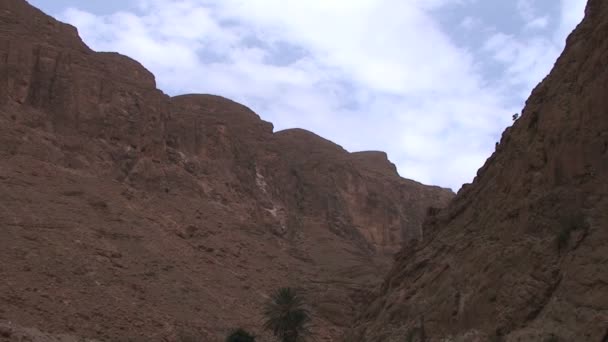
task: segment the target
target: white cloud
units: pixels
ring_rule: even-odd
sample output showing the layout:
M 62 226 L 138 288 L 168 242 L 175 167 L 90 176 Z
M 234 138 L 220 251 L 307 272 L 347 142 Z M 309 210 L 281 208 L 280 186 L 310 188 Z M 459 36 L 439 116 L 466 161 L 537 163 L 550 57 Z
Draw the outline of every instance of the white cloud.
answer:
M 497 62 L 503 64 L 504 76 L 502 81 L 505 86 L 518 87 L 522 89 L 520 96 L 525 98 L 536 84 L 546 76 L 552 67 L 556 57 L 558 56 L 561 49 L 557 44 L 547 37 L 535 35 L 525 38 L 519 38 L 513 35 L 508 35 L 500 32 L 492 35 L 485 43 L 483 49 L 491 54 L 493 59 Z
M 530 21 L 526 24 L 526 28 L 531 29 L 546 29 L 549 23 L 549 17 L 547 16 L 543 16 L 541 17 L 537 17 Z
M 73 9 L 64 12 L 63 19 L 77 26 L 85 41 L 94 49 L 119 51 L 138 60 L 156 74 L 159 87 L 171 94 L 198 92 L 224 95 L 250 106 L 279 129 L 298 126 L 309 129 L 342 145 L 349 150 L 373 149 L 386 150 L 403 176 L 456 189 L 464 182 L 469 182 L 494 148 L 494 143 L 515 110 L 511 94 L 504 94 L 505 88 L 492 88 L 482 76 L 477 55 L 454 44 L 431 13 L 442 6 L 456 6 L 473 1 L 451 0 L 315 0 L 286 2 L 282 0 L 139 0 L 139 12 L 99 16 Z M 529 85 L 540 80 L 551 63 L 552 46 L 539 39 L 523 40 L 497 32 L 484 46 L 495 62 L 503 65 L 508 83 Z M 481 25 L 481 21 L 472 17 L 461 26 Z
M 554 38 L 558 43 L 564 44 L 567 36 L 572 30 L 581 20 L 583 17 L 586 4 L 588 0 L 560 0 L 560 24 Z
M 537 15 L 538 10 L 535 6 L 537 3 L 532 0 L 518 0 L 516 3 L 516 7 L 519 13 L 519 16 L 524 20 L 526 29 L 531 30 L 546 29 L 549 23 L 549 15 L 539 16 Z
M 526 98 L 537 83 L 549 73 L 554 64 L 556 58 L 563 49 L 566 37 L 582 19 L 586 0 L 562 0 L 559 7 L 560 15 L 558 19 L 558 27 L 553 35 L 540 32 L 532 32 L 528 30 L 524 30 L 518 35 L 496 32 L 487 39 L 483 47 L 484 51 L 489 52 L 495 62 L 502 64 L 504 75 L 502 81 L 505 88 L 518 89 L 522 98 Z M 525 28 L 547 28 L 549 19 L 547 16 L 543 17 L 536 17 L 536 12 L 531 0 L 518 0 L 517 7 L 521 15 L 529 20 Z
M 533 0 L 517 0 L 516 4 L 517 10 L 518 10 L 520 15 L 524 20 L 529 21 L 534 19 L 536 10 L 533 5 Z
M 460 23 L 460 27 L 461 27 L 467 30 L 472 30 L 476 29 L 482 25 L 482 23 L 480 19 L 472 16 L 466 16 Z

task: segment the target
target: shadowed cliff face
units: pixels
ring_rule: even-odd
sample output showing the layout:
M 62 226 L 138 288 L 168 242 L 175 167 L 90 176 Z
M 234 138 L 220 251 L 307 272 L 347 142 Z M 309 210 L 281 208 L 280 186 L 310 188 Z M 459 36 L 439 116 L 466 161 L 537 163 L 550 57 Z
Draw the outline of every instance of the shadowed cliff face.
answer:
M 259 333 L 262 305 L 270 291 L 280 286 L 302 287 L 313 308 L 318 339 L 329 341 L 350 324 L 356 304 L 387 270 L 392 255 L 408 237 L 417 237 L 427 207 L 442 207 L 454 195 L 448 190 L 424 185 L 400 178 L 384 153 L 374 152 L 352 153 L 303 129 L 273 132 L 273 127 L 244 106 L 215 95 L 187 95 L 170 98 L 156 88 L 154 76 L 133 60 L 117 54 L 92 52 L 78 37 L 75 29 L 52 19 L 21 0 L 5 0 L 0 3 L 0 261 L 0 338 L 18 340 L 27 335 L 40 342 L 85 337 L 101 340 L 176 340 L 186 333 L 204 341 L 220 340 L 229 329 L 241 326 Z
M 464 186 L 447 208 L 428 217 L 423 227 L 424 239 L 402 249 L 380 290 L 372 296 L 366 310 L 359 315 L 353 339 L 361 341 L 400 341 L 410 335 L 415 341 L 423 329 L 428 341 L 607 341 L 608 335 L 608 129 L 608 1 L 589 0 L 585 19 L 568 39 L 566 48 L 549 75 L 533 91 L 519 120 L 505 131 L 496 151 L 479 171 L 472 185 Z

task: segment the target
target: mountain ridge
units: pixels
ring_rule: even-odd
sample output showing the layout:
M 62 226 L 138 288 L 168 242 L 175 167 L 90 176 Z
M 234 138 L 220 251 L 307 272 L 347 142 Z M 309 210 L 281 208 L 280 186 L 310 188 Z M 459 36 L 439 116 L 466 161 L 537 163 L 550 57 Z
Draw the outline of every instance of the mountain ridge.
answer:
M 352 319 L 356 304 L 381 278 L 395 252 L 407 239 L 418 234 L 427 207 L 443 206 L 454 196 L 451 191 L 400 178 L 385 161 L 363 158 L 309 132 L 298 130 L 273 132 L 273 126 L 245 106 L 217 95 L 186 95 L 170 97 L 157 88 L 154 76 L 139 63 L 118 53 L 94 52 L 81 41 L 74 27 L 59 22 L 21 0 L 8 0 L 0 2 L 0 260 L 0 333 L 0 339 L 17 339 L 24 335 L 41 342 L 68 337 L 107 340 L 179 340 L 184 333 L 202 340 L 221 340 L 231 328 L 241 327 L 258 332 L 265 296 L 279 286 L 298 286 L 308 298 L 316 318 L 314 331 L 320 341 L 336 340 Z
M 371 296 L 356 321 L 352 340 L 370 342 L 399 340 L 409 336 L 419 341 L 423 331 L 426 341 L 605 341 L 608 336 L 608 271 L 606 267 L 608 194 L 608 120 L 606 116 L 608 75 L 604 67 L 608 49 L 608 2 L 597 0 L 589 0 L 583 21 L 567 39 L 566 47 L 550 74 L 533 90 L 520 118 L 504 132 L 495 152 L 479 170 L 473 183 L 463 187 L 445 209 L 432 211 L 423 225 L 424 238 L 403 247 L 396 257 L 396 261 L 381 287 Z

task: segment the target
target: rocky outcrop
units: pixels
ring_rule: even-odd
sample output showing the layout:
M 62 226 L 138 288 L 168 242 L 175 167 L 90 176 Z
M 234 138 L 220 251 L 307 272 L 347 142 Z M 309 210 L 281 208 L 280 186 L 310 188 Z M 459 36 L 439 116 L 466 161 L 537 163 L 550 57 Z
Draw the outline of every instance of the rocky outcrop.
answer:
M 439 211 L 433 210 L 424 225 L 424 237 L 401 251 L 385 281 L 358 318 L 352 340 L 365 341 L 401 341 L 407 338 L 414 341 L 443 341 L 605 341 L 608 337 L 608 270 L 606 266 L 608 251 L 608 132 L 608 71 L 605 67 L 608 50 L 608 3 L 601 0 L 589 0 L 584 20 L 568 38 L 565 50 L 550 74 L 535 88 L 526 104 L 522 117 L 504 132 L 496 151 L 479 171 L 473 183 L 462 188 L 447 208 Z
M 191 336 L 206 341 L 221 339 L 229 329 L 241 326 L 258 332 L 262 305 L 268 292 L 279 286 L 299 286 L 306 292 L 316 316 L 318 341 L 334 339 L 351 320 L 357 301 L 382 278 L 392 255 L 411 236 L 418 236 L 426 208 L 442 206 L 454 195 L 448 190 L 424 185 L 400 178 L 384 153 L 352 153 L 303 129 L 274 132 L 271 124 L 260 119 L 251 109 L 219 96 L 201 95 L 168 96 L 156 89 L 154 77 L 137 62 L 118 54 L 93 52 L 78 37 L 75 28 L 58 22 L 20 0 L 8 0 L 0 2 L 0 261 L 0 319 L 24 331 L 45 331 L 39 335 L 95 338 L 99 340 L 177 340 Z

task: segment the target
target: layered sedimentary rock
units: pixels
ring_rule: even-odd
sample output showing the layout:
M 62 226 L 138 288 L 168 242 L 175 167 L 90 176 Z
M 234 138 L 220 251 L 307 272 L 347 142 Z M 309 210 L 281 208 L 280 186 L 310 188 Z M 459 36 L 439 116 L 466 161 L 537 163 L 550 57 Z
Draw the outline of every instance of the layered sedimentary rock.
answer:
M 411 341 L 444 341 L 608 341 L 608 68 L 608 1 L 589 0 L 584 20 L 568 38 L 565 50 L 549 75 L 535 88 L 527 102 L 521 118 L 505 131 L 495 152 L 479 171 L 473 183 L 462 188 L 446 209 L 432 212 L 423 227 L 423 238 L 403 249 L 380 290 L 369 298 L 369 304 L 359 317 L 352 340 L 367 341 Z
M 206 95 L 167 96 L 156 88 L 154 76 L 135 61 L 117 54 L 92 52 L 78 37 L 76 29 L 51 18 L 21 0 L 5 0 L 0 3 L 0 261 L 0 304 L 1 338 L 16 339 L 26 335 L 49 341 L 55 336 L 84 337 L 100 340 L 177 340 L 192 337 L 206 341 L 221 340 L 230 328 L 243 327 L 260 334 L 261 309 L 268 293 L 281 285 L 302 287 L 312 307 L 318 341 L 335 339 L 350 322 L 356 302 L 379 281 L 389 265 L 390 257 L 409 237 L 418 236 L 426 208 L 443 206 L 453 195 L 449 190 L 427 186 L 399 177 L 386 155 L 378 152 L 349 153 L 339 146 L 301 129 L 273 132 L 273 126 L 246 107 L 222 97 Z

